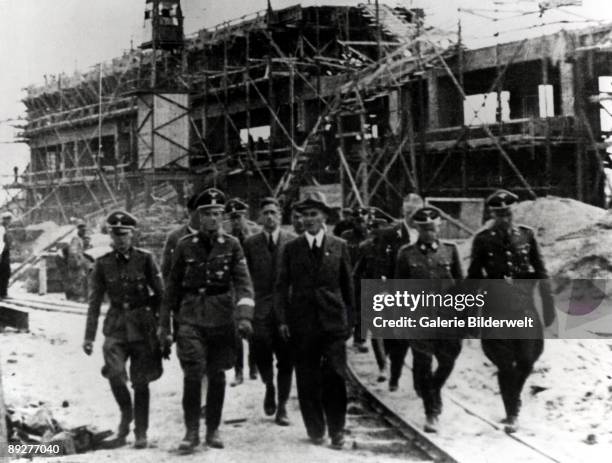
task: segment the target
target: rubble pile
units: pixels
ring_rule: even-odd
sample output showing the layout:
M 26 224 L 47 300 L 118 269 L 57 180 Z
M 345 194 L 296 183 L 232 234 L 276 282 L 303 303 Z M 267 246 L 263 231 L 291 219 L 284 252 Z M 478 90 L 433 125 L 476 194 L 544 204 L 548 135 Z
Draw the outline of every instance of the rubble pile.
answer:
M 559 278 L 610 278 L 612 274 L 612 214 L 603 209 L 567 198 L 548 197 L 519 203 L 515 210 L 515 221 L 534 228 L 541 246 L 550 275 Z
M 14 445 L 36 445 L 41 456 L 46 456 L 49 446 L 55 447 L 49 452 L 48 456 L 67 455 L 84 452 L 104 446 L 104 439 L 112 435 L 112 431 L 99 431 L 93 427 L 87 426 L 81 426 L 69 429 L 57 421 L 44 403 L 33 404 L 20 408 L 8 405 L 6 418 L 8 443 Z M 64 406 L 68 406 L 68 402 L 64 402 Z
M 163 248 L 168 233 L 183 224 L 186 219 L 186 213 L 184 209 L 174 203 L 156 202 L 145 212 L 134 211 L 139 221 L 137 240 L 136 245 L 144 248 L 153 252 L 159 264 Z

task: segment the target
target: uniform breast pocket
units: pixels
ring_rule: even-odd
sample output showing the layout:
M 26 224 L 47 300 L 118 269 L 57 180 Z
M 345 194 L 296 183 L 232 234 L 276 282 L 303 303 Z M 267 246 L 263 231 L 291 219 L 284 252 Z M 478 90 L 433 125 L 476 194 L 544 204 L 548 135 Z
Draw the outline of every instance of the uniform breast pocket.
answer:
M 533 273 L 534 271 L 530 261 L 530 252 L 531 248 L 529 244 L 518 246 L 517 251 L 517 258 L 519 267 L 522 272 Z
M 224 286 L 229 285 L 231 272 L 230 271 L 231 259 L 232 255 L 229 253 L 225 253 L 217 256 L 210 260 L 206 269 L 206 280 L 218 285 L 222 285 Z
M 196 288 L 201 286 L 204 279 L 205 268 L 203 263 L 197 261 L 196 259 L 189 258 L 185 260 L 185 271 L 183 281 L 183 286 L 190 288 Z
M 450 278 L 452 277 L 451 268 L 451 262 L 447 260 L 443 260 L 438 262 L 437 268 L 437 272 L 440 277 L 445 278 Z

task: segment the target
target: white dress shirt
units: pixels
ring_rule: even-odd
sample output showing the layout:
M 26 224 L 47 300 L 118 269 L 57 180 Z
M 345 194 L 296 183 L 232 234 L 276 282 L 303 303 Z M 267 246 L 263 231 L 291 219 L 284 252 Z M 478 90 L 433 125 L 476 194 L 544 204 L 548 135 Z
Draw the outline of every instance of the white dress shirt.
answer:
M 319 230 L 316 235 L 313 235 L 307 232 L 305 232 L 305 236 L 309 245 L 309 248 L 312 249 L 313 247 L 313 243 L 316 243 L 316 246 L 320 248 L 325 234 L 325 230 L 323 228 Z
M 278 243 L 280 231 L 280 227 L 278 227 L 271 233 L 264 231 L 266 237 L 266 241 L 269 242 L 270 240 L 270 235 L 272 238 L 272 240 L 275 245 L 279 244 Z

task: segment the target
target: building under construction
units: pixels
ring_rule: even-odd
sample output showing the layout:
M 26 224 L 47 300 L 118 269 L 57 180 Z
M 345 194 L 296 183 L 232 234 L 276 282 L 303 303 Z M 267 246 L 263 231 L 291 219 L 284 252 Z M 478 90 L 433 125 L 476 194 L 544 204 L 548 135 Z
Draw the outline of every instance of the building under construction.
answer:
M 180 1 L 147 0 L 145 14 L 147 37 L 141 47 L 85 73 L 48 77 L 44 85 L 28 87 L 25 101 L 28 122 L 23 134 L 32 151 L 29 167 L 14 186 L 26 190 L 26 214 L 33 220 L 51 218 L 59 221 L 120 205 L 129 207 L 136 198 L 151 198 L 160 184 L 171 184 L 182 195 L 214 184 L 255 204 L 261 196 L 275 195 L 292 201 L 303 187 L 325 184 L 334 205 L 372 204 L 397 215 L 402 197 L 414 190 L 427 197 L 483 197 L 500 186 L 518 192 L 523 198 L 555 194 L 599 205 L 604 203 L 606 146 L 600 120 L 602 93 L 598 77 L 612 75 L 610 41 L 612 26 L 585 29 L 470 50 L 464 48 L 460 35 L 429 28 L 422 10 L 373 5 L 273 8 L 184 37 Z M 494 117 L 484 117 L 480 110 L 494 103 Z M 468 108 L 466 101 L 477 101 L 477 107 Z

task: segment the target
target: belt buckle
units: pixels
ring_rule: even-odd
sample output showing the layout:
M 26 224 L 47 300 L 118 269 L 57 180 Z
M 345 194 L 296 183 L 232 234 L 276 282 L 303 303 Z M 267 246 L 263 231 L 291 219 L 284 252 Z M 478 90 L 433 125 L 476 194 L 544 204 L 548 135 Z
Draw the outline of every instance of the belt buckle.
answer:
M 122 305 L 123 309 L 127 310 L 128 309 L 130 308 L 130 304 L 127 302 L 123 302 Z
M 198 291 L 199 294 L 205 294 L 206 290 L 206 288 L 199 288 Z

